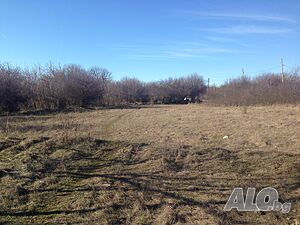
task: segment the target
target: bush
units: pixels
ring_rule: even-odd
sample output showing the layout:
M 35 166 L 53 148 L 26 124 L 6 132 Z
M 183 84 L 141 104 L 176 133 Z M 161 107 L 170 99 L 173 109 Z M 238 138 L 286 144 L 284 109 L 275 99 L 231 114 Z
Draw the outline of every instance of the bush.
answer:
M 111 75 L 107 70 L 96 67 L 87 70 L 77 65 L 67 65 L 63 67 L 57 67 L 50 65 L 46 67 L 41 67 L 30 70 L 22 70 L 18 67 L 13 67 L 1 64 L 0 67 L 0 110 L 3 111 L 13 112 L 21 109 L 26 110 L 32 109 L 36 110 L 45 109 L 63 109 L 71 107 L 88 107 L 102 104 L 104 93 Z
M 2 111 L 13 112 L 19 110 L 22 105 L 25 104 L 29 100 L 30 96 L 30 90 L 28 87 L 28 81 L 24 75 L 22 75 L 20 68 L 16 67 L 16 68 L 11 67 L 8 65 L 0 64 L 0 110 Z
M 300 102 L 300 81 L 299 70 L 295 70 L 285 75 L 283 84 L 280 74 L 263 74 L 251 80 L 249 77 L 242 77 L 235 79 L 229 81 L 220 87 L 210 92 L 209 97 L 210 102 L 218 104 L 231 105 L 252 105 L 259 104 L 263 105 L 278 104 L 292 104 Z
M 203 78 L 197 74 L 192 74 L 192 75 L 175 79 L 171 78 L 161 81 L 148 84 L 147 87 L 149 95 L 150 100 L 154 103 L 175 104 L 180 104 L 185 103 L 184 98 L 188 96 L 194 101 L 204 94 L 206 90 L 206 86 L 204 84 Z
M 124 78 L 119 81 L 113 81 L 111 78 L 111 73 L 104 69 L 97 67 L 86 69 L 78 65 L 70 64 L 62 67 L 50 65 L 43 67 L 39 66 L 31 69 L 22 69 L 19 67 L 13 67 L 7 64 L 0 64 L 0 112 L 14 112 L 20 110 L 28 110 L 63 109 L 76 107 L 113 106 L 132 104 L 143 104 L 147 103 L 160 104 L 181 104 L 186 103 L 185 98 L 190 99 L 187 101 L 195 102 L 200 100 L 206 92 L 207 88 L 202 77 L 196 73 L 185 77 L 171 78 L 155 82 L 146 83 L 134 78 Z M 209 101 L 216 104 L 229 105 L 235 105 L 274 104 L 279 103 L 283 104 L 300 103 L 300 83 L 299 68 L 286 74 L 283 84 L 280 74 L 264 74 L 252 79 L 250 77 L 244 76 L 230 80 L 220 87 L 212 87 L 209 91 Z

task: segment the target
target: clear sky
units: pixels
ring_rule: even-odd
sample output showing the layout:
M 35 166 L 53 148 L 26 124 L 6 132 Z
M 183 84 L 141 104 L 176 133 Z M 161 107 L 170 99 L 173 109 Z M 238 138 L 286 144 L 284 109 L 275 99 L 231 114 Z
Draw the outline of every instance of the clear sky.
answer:
M 240 75 L 243 67 L 246 74 L 252 76 L 258 73 L 269 71 L 277 72 L 280 68 L 279 62 L 282 56 L 287 70 L 300 65 L 300 0 L 294 0 L 163 0 L 34 0 L 0 0 L 0 61 L 23 66 L 30 66 L 52 62 L 58 64 L 76 63 L 87 67 L 95 65 L 106 68 L 111 71 L 115 80 L 125 76 L 133 76 L 145 81 L 157 80 L 169 77 L 184 75 L 196 72 L 218 84 L 230 78 Z

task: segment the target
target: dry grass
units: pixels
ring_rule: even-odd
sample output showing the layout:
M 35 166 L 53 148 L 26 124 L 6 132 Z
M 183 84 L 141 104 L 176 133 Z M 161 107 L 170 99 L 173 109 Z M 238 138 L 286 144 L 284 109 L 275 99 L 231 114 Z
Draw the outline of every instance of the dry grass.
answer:
M 138 109 L 117 109 L 43 116 L 11 116 L 7 124 L 7 117 L 0 117 L 0 223 L 9 224 L 237 224 L 297 224 L 300 220 L 300 150 L 300 106 L 244 107 L 215 107 L 203 105 L 179 105 L 150 107 Z M 292 210 L 288 215 L 277 212 L 259 213 L 233 211 L 226 213 L 221 210 L 234 187 L 253 187 L 260 188 L 270 186 L 277 188 L 282 200 L 292 202 Z

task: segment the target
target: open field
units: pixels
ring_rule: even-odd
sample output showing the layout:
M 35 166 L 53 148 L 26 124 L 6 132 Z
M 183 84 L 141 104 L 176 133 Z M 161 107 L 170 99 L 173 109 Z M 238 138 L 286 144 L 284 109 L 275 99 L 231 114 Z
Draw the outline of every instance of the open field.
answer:
M 184 224 L 300 224 L 300 106 L 237 107 L 215 107 L 202 104 L 188 104 L 190 105 L 151 106 L 134 109 L 121 109 L 99 110 L 61 114 L 26 116 L 0 117 L 0 224 Z M 234 187 L 255 187 L 259 189 L 269 186 L 276 188 L 282 201 L 292 203 L 291 213 L 285 214 L 278 212 L 224 212 L 223 208 Z

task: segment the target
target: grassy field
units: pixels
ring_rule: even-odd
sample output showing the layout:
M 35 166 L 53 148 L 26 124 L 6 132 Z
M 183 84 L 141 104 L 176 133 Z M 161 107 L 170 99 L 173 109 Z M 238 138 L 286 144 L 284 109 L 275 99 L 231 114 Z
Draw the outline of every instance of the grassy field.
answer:
M 121 109 L 99 110 L 62 114 L 40 115 L 23 115 L 8 117 L 0 117 L 0 224 L 184 224 L 300 224 L 300 106 L 236 107 L 218 107 L 189 104 L 190 105 L 152 106 L 133 109 Z M 278 212 L 224 212 L 223 208 L 234 187 L 255 187 L 259 189 L 269 186 L 276 188 L 282 201 L 292 203 L 291 213 L 285 214 Z

